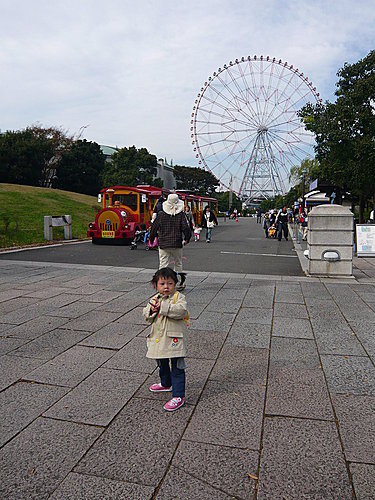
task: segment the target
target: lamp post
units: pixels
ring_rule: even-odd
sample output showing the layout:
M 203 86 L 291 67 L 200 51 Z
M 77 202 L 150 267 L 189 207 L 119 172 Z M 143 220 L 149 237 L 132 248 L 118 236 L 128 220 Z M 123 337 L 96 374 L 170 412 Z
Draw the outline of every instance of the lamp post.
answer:
M 305 205 L 305 177 L 307 172 L 304 168 L 304 170 L 302 170 L 302 204 L 302 211 L 304 211 Z

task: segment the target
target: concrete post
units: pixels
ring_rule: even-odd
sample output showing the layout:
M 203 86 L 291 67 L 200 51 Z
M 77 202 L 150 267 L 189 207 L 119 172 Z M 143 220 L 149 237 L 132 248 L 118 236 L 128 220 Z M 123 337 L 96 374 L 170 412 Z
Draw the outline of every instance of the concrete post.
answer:
M 339 205 L 325 205 L 314 206 L 309 214 L 307 246 L 309 263 L 308 264 L 308 271 L 310 275 L 315 275 L 331 277 L 352 277 L 353 246 L 353 214 L 347 207 L 343 207 Z
M 44 239 L 48 241 L 51 241 L 52 239 L 52 216 L 44 216 Z

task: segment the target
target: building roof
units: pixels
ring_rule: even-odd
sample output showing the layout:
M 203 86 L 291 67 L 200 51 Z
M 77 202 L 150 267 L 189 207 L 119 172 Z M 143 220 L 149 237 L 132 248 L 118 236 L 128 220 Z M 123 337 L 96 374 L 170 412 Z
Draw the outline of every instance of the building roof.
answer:
M 118 151 L 118 148 L 110 146 L 104 145 L 100 145 L 100 147 L 104 155 L 109 156 L 110 156 L 114 153 Z

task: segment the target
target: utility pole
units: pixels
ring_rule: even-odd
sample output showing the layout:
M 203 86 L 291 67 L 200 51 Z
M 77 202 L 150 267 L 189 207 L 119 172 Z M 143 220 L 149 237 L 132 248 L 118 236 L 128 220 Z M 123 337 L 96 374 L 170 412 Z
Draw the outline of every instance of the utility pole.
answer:
M 229 190 L 229 203 L 228 210 L 229 212 L 232 206 L 232 176 L 230 177 Z

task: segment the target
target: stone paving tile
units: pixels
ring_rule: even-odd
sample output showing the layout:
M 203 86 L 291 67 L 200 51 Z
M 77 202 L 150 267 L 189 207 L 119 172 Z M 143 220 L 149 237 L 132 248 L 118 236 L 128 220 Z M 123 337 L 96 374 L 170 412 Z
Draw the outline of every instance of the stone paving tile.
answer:
M 297 304 L 303 304 L 304 306 L 304 298 L 302 292 L 288 292 L 281 290 L 277 289 L 275 297 L 275 301 L 276 303 Z
M 37 290 L 32 291 L 22 294 L 26 297 L 30 297 L 40 299 L 49 298 L 53 297 L 58 296 L 69 291 L 69 289 L 62 287 L 57 287 L 51 286 L 47 287 L 43 286 L 43 287 Z
M 224 312 L 229 313 L 236 313 L 240 308 L 242 299 L 237 300 L 233 299 L 225 299 L 217 295 L 207 306 L 207 311 L 215 311 L 220 313 Z M 190 308 L 188 307 L 188 308 L 190 312 Z
M 276 294 L 287 292 L 288 293 L 295 293 L 300 294 L 302 291 L 300 283 L 292 283 L 278 282 L 276 285 Z
M 84 298 L 85 302 L 106 303 L 119 297 L 122 295 L 121 293 L 112 291 L 104 290 L 103 289 L 101 290 L 89 295 Z
M 221 353 L 210 376 L 211 380 L 231 382 L 239 384 L 252 384 L 255 386 L 265 386 L 267 373 L 268 359 L 268 349 L 257 349 L 245 347 L 239 347 L 225 344 Z
M 176 467 L 171 467 L 168 471 L 166 478 L 164 480 L 161 488 L 156 496 L 157 500 L 169 500 L 173 499 L 184 500 L 226 500 L 233 499 L 233 497 L 212 487 L 204 481 L 202 481 L 191 475 L 186 471 L 184 471 Z
M 273 289 L 272 292 L 265 294 L 257 294 L 254 291 L 253 294 L 247 294 L 242 303 L 242 308 L 253 308 L 272 309 L 273 305 L 274 295 Z
M 12 299 L 17 298 L 23 295 L 23 292 L 20 290 L 12 290 L 7 288 L 1 291 L 0 292 L 0 303 L 8 301 Z
M 66 324 L 67 320 L 66 318 L 58 318 L 47 316 L 40 316 L 36 318 L 14 327 L 10 330 L 7 331 L 7 336 L 25 339 L 30 340 L 37 338 L 62 326 Z
M 113 351 L 103 349 L 80 346 L 74 346 L 50 361 L 32 371 L 23 377 L 24 380 L 29 380 L 54 385 L 74 387 L 99 367 L 113 355 Z M 27 358 L 18 358 L 22 360 Z M 16 358 L 14 355 L 12 359 Z
M 375 395 L 375 368 L 368 357 L 341 356 L 323 355 L 321 357 L 324 371 L 327 381 L 330 393 L 338 394 Z
M 0 364 L 1 368 L 0 373 L 0 391 L 11 385 L 30 372 L 44 363 L 44 360 L 28 358 L 24 358 L 7 355 L 3 355 L 0 359 Z
M 252 324 L 257 323 L 255 324 L 271 325 L 272 321 L 272 308 L 262 308 L 256 307 L 248 308 L 242 307 L 236 317 L 232 327 L 233 329 L 240 328 L 242 329 L 247 327 L 251 328 Z
M 285 318 L 291 318 L 289 317 L 295 318 L 308 319 L 307 311 L 305 305 L 301 304 L 288 303 L 276 302 L 274 306 L 274 317 Z
M 186 393 L 185 402 L 188 404 L 196 404 L 201 395 L 203 388 L 207 381 L 210 372 L 214 364 L 214 360 L 187 358 L 186 363 L 187 367 L 186 372 Z M 160 382 L 160 380 L 155 361 L 155 372 L 147 378 L 145 382 L 136 393 L 136 397 L 140 397 L 160 401 L 161 407 L 171 396 L 171 392 L 158 393 L 154 393 L 149 390 L 151 384 Z
M 334 417 L 325 380 L 321 369 L 311 369 L 307 370 L 290 368 L 273 369 L 271 364 L 268 385 L 266 411 L 266 415 L 280 415 L 285 416 L 318 419 L 334 420 Z
M 4 323 L 10 323 L 15 325 L 19 325 L 25 322 L 41 316 L 42 315 L 46 314 L 47 310 L 42 307 L 41 305 L 35 302 L 30 305 L 26 306 L 20 306 L 20 308 L 11 312 L 2 315 L 1 320 Z M 37 299 L 28 299 L 31 300 L 39 300 Z
M 122 500 L 120 499 L 129 500 L 151 500 L 154 491 L 153 487 L 144 486 L 120 481 L 115 481 L 99 477 L 70 473 L 66 478 L 49 498 L 52 500 L 75 500 L 79 499 L 100 500 Z
M 191 304 L 189 301 L 188 306 L 189 316 L 191 320 L 193 320 L 198 319 L 200 315 L 204 310 L 207 306 L 207 304 Z
M 0 406 L 2 409 L 0 423 L 0 447 L 38 417 L 53 404 L 66 394 L 69 389 L 65 388 L 38 384 L 32 384 L 23 382 L 19 382 L 0 393 Z
M 99 307 L 95 307 L 97 311 L 103 311 L 117 313 L 121 313 L 121 315 L 129 311 L 143 303 L 146 297 L 152 295 L 152 291 L 150 291 L 150 294 L 137 297 L 131 293 L 128 295 L 123 295 L 120 297 L 104 304 Z
M 352 499 L 352 492 L 336 429 L 334 422 L 328 422 L 280 418 L 266 418 L 263 439 L 263 448 L 261 457 L 258 492 L 258 499 L 294 499 L 299 500 L 303 498 L 336 499 Z
M 6 336 L 8 331 L 13 328 L 15 327 L 13 326 L 15 325 L 11 324 L 0 323 L 0 334 L 2 337 Z
M 314 341 L 306 339 L 283 338 L 279 337 L 273 337 L 271 345 L 271 349 L 270 366 L 274 369 L 289 368 L 309 370 L 310 369 L 318 369 L 320 366 L 320 362 Z
M 12 321 L 6 321 L 5 319 L 8 315 L 11 319 L 14 315 L 10 314 L 15 311 L 19 311 L 39 301 L 35 298 L 17 297 L 1 303 L 0 308 L 1 322 L 6 323 L 12 323 Z
M 350 467 L 356 496 L 358 500 L 369 500 L 374 498 L 375 485 L 375 465 L 366 464 L 352 463 Z
M 212 331 L 229 331 L 235 317 L 235 313 L 217 313 L 209 311 L 204 311 L 199 317 L 198 321 L 194 322 L 193 321 L 189 328 L 194 329 Z
M 362 346 L 351 329 L 345 324 L 331 322 L 329 328 L 322 329 L 314 327 L 314 332 L 320 354 L 327 354 L 350 355 L 365 356 L 366 354 Z
M 210 331 L 189 329 L 185 337 L 187 353 L 187 357 L 193 358 L 216 359 L 223 345 L 227 332 L 219 331 Z
M 121 315 L 120 313 L 107 312 L 96 310 L 90 312 L 68 322 L 64 324 L 64 328 L 69 329 L 78 330 L 82 330 L 90 332 L 94 332 L 105 326 L 110 323 L 117 320 Z
M 140 325 L 146 325 L 146 323 L 142 313 L 143 309 L 143 307 L 136 307 L 136 308 L 118 318 L 117 323 L 121 323 L 120 324 L 124 323 Z
M 248 474 L 257 475 L 258 459 L 258 451 L 245 450 L 202 443 L 192 442 L 183 439 L 180 444 L 173 459 L 172 464 L 178 468 L 189 472 L 191 476 L 233 497 L 243 499 L 252 498 L 255 492 L 255 482 Z
M 141 338 L 135 337 L 115 354 L 112 357 L 105 365 L 106 368 L 109 368 L 121 370 L 127 370 L 151 374 L 155 369 L 155 361 L 146 357 L 147 348 L 145 339 L 140 337 Z
M 63 293 L 63 294 L 42 300 L 40 303 L 50 312 L 52 312 L 75 302 L 77 302 L 81 299 L 78 295 L 74 295 L 70 293 Z
M 7 354 L 13 351 L 25 343 L 29 341 L 25 339 L 14 338 L 10 337 L 0 337 L 0 356 Z
M 89 332 L 82 332 L 71 330 L 57 329 L 49 332 L 28 343 L 23 345 L 11 352 L 11 355 L 35 358 L 49 360 L 73 346 L 89 335 Z
M 91 311 L 95 311 L 98 306 L 94 303 L 90 303 L 77 300 L 77 301 L 69 303 L 67 305 L 60 307 L 51 309 L 48 313 L 51 316 L 62 317 L 70 319 L 79 317 Z
M 146 375 L 136 373 L 117 370 L 111 370 L 104 368 L 99 368 L 64 397 L 45 413 L 44 416 L 70 421 L 78 422 L 87 424 L 107 426 L 115 416 L 119 412 L 132 396 L 145 379 Z
M 233 325 L 228 335 L 226 342 L 229 345 L 255 348 L 262 349 L 269 349 L 271 326 L 267 325 L 252 323 L 247 325 L 244 323 L 238 323 Z
M 15 500 L 30 498 L 46 499 L 56 488 L 62 480 L 86 452 L 101 433 L 102 429 L 43 418 L 39 418 L 17 436 L 0 451 L 0 497 Z
M 120 349 L 141 332 L 144 330 L 146 325 L 128 324 L 123 324 L 116 322 L 112 322 L 84 339 L 78 344 L 95 347 L 99 347 L 111 349 Z
M 128 292 L 132 290 L 133 290 L 139 286 L 139 284 L 128 280 L 123 280 L 117 281 L 116 279 L 116 283 L 109 283 L 106 285 L 106 289 L 111 291 L 120 292 Z
M 263 412 L 265 387 L 252 384 L 238 384 L 234 382 L 223 381 L 219 382 L 209 380 L 205 388 L 184 436 L 188 440 L 226 446 L 259 450 Z
M 239 289 L 239 287 L 232 288 L 226 287 L 227 288 L 222 288 L 218 293 L 215 298 L 220 301 L 234 300 L 238 302 L 242 302 L 242 300 L 246 294 L 247 293 L 247 289 Z
M 306 300 L 307 297 L 312 298 L 318 298 L 319 300 L 330 299 L 331 299 L 331 296 L 328 291 L 324 284 L 320 283 L 311 283 L 301 282 L 301 286 L 303 294 Z
M 333 404 L 335 408 L 339 424 L 340 431 L 345 451 L 346 459 L 351 462 L 362 462 L 375 464 L 375 397 L 352 395 L 333 395 Z
M 375 357 L 375 337 L 374 333 L 375 329 L 375 323 L 363 319 L 360 321 L 349 322 L 352 329 L 353 330 L 370 356 Z
M 273 324 L 273 336 L 288 337 L 297 338 L 314 339 L 312 330 L 311 325 L 308 319 L 294 318 L 290 317 L 286 319 L 286 318 L 275 317 Z
M 119 414 L 111 425 L 75 468 L 74 472 L 99 476 L 115 480 L 128 481 L 134 483 L 156 487 L 164 475 L 192 412 L 193 406 L 186 405 L 176 412 L 171 414 L 163 410 L 159 402 L 141 398 L 133 398 Z

